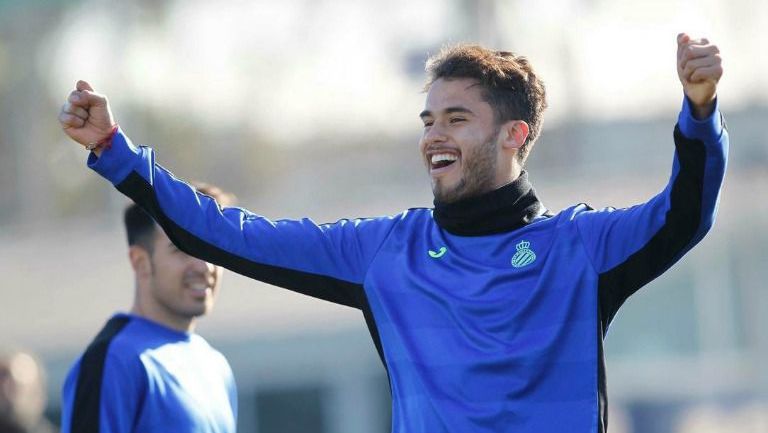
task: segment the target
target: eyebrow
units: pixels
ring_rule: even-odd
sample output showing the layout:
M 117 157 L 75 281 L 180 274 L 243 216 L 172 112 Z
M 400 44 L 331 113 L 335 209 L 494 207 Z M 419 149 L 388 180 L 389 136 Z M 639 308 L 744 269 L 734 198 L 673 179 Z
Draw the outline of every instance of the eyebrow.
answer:
M 471 110 L 465 107 L 459 106 L 455 106 L 453 107 L 449 107 L 442 111 L 447 114 L 458 113 L 475 114 Z M 432 117 L 433 113 L 428 110 L 424 110 L 419 114 L 419 118 Z

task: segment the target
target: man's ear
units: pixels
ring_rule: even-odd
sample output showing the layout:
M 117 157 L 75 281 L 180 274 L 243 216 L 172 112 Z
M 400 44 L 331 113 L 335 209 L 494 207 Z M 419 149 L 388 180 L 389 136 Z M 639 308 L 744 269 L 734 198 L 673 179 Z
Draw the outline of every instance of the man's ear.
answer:
M 151 258 L 149 252 L 143 247 L 136 245 L 129 246 L 129 260 L 137 278 L 145 277 L 151 274 Z
M 501 128 L 502 148 L 507 149 L 520 149 L 527 140 L 529 133 L 529 126 L 525 121 L 519 120 L 511 120 L 504 123 Z

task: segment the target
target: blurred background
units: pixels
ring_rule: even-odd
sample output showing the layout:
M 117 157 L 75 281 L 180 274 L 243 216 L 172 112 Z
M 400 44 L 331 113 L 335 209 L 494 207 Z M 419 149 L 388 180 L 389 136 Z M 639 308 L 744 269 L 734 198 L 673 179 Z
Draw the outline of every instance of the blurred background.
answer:
M 430 185 L 417 153 L 425 59 L 447 42 L 476 42 L 528 56 L 547 85 L 550 108 L 527 168 L 541 198 L 552 211 L 583 201 L 595 207 L 624 206 L 643 201 L 663 188 L 671 170 L 672 131 L 683 96 L 675 70 L 676 34 L 682 30 L 717 42 L 723 54 L 725 74 L 720 86 L 720 103 L 731 133 L 731 157 L 716 226 L 706 239 L 671 270 L 630 299 L 614 321 L 606 342 L 612 433 L 768 432 L 768 109 L 767 2 L 760 0 L 474 0 L 320 0 L 240 1 L 162 0 L 115 1 L 0 0 L 0 349 L 21 348 L 35 353 L 47 370 L 47 417 L 58 423 L 60 391 L 65 371 L 114 311 L 130 309 L 133 284 L 120 216 L 127 200 L 85 166 L 86 151 L 64 137 L 57 123 L 58 109 L 78 78 L 109 96 L 116 118 L 135 143 L 152 144 L 163 164 L 181 177 L 214 183 L 237 194 L 242 206 L 272 218 L 311 217 L 321 223 L 343 218 L 397 213 L 405 208 L 431 206 Z M 278 289 L 228 273 L 215 312 L 201 321 L 198 331 L 227 356 L 234 368 L 240 394 L 239 432 L 388 433 L 391 402 L 386 377 L 360 312 Z

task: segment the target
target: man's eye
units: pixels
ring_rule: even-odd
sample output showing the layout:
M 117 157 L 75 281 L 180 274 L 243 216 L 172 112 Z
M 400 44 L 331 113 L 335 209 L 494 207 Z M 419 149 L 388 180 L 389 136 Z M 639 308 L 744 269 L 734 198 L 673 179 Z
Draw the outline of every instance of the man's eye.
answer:
M 451 118 L 450 121 L 450 123 L 456 123 L 467 120 L 464 118 Z
M 429 127 L 433 125 L 433 122 L 431 121 L 425 121 L 424 124 L 424 128 Z

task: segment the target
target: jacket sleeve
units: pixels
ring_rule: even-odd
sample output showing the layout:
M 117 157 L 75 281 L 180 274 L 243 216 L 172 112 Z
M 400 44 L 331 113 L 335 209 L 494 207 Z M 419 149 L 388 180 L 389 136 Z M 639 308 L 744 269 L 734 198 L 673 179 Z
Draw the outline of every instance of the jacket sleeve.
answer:
M 725 171 L 728 148 L 728 137 L 717 103 L 709 119 L 695 120 L 691 113 L 690 103 L 686 97 L 674 132 L 675 152 L 671 177 L 665 189 L 646 203 L 623 209 L 608 208 L 583 212 L 576 217 L 576 224 L 587 252 L 599 277 L 598 287 L 600 315 L 604 334 L 618 309 L 629 296 L 670 267 L 703 238 L 714 222 Z
M 359 308 L 362 301 L 361 286 L 370 263 L 398 218 L 387 217 L 337 221 L 332 224 L 317 224 L 310 219 L 292 220 L 271 220 L 239 208 L 222 208 L 211 198 L 199 192 L 155 162 L 155 153 L 150 147 L 135 146 L 122 131 L 118 131 L 109 150 L 104 151 L 98 159 L 93 153 L 89 156 L 88 165 L 149 213 L 178 247 L 189 254 L 252 278 L 333 302 Z

